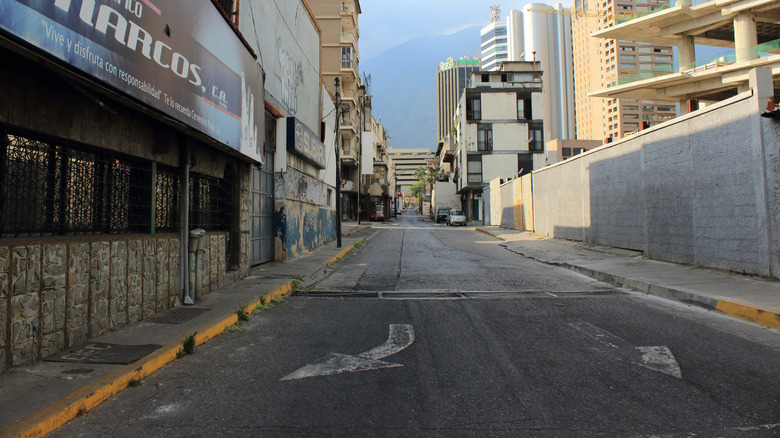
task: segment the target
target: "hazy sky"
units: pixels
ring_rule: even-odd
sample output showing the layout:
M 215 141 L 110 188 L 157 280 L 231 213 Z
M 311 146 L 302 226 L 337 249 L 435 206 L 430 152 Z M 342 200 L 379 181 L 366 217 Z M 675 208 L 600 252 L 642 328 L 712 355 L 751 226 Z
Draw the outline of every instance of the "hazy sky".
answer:
M 519 9 L 526 4 L 537 3 L 572 5 L 572 0 L 558 1 L 486 0 L 360 0 L 362 12 L 359 18 L 360 34 L 359 46 L 361 61 L 365 61 L 412 38 L 434 34 L 450 34 L 467 27 L 476 25 L 483 26 L 489 24 L 490 14 L 489 5 L 498 4 L 501 8 L 501 19 L 505 18 L 510 10 Z M 476 55 L 479 51 L 478 41 L 475 41 L 475 47 L 468 49 Z

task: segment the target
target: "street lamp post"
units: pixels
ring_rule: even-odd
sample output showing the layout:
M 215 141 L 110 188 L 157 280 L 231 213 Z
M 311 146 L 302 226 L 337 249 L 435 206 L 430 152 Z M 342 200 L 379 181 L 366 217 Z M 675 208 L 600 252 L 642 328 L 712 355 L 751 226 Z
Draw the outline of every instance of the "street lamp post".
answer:
M 339 126 L 340 122 L 340 109 L 341 101 L 339 87 L 340 89 L 340 80 L 337 76 L 335 79 L 336 114 L 335 133 L 336 170 L 336 227 L 337 247 L 342 248 L 342 226 L 341 222 L 342 218 L 341 183 L 341 179 L 340 144 L 340 140 L 339 136 L 340 132 Z

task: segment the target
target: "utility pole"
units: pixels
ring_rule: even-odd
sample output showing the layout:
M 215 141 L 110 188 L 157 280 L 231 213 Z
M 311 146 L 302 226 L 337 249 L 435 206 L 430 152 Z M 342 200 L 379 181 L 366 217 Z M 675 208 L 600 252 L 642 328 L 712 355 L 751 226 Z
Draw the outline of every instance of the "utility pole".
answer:
M 340 132 L 340 107 L 341 103 L 340 92 L 340 80 L 337 76 L 335 79 L 336 114 L 335 133 L 336 168 L 336 223 L 337 245 L 338 249 L 342 247 L 342 235 L 341 224 L 342 217 L 341 184 L 340 142 L 339 134 Z

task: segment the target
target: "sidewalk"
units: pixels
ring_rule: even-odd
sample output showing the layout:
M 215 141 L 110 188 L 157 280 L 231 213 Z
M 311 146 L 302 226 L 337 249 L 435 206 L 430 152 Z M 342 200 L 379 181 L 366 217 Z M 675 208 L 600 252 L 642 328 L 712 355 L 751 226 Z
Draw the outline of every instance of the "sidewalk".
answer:
M 179 323 L 161 323 L 147 319 L 88 341 L 118 345 L 116 346 L 155 344 L 160 347 L 142 358 L 127 365 L 113 365 L 90 363 L 56 362 L 40 362 L 28 367 L 15 368 L 0 376 L 0 437 L 41 436 L 54 430 L 80 413 L 87 411 L 127 387 L 132 380 L 140 380 L 176 359 L 185 338 L 197 332 L 195 339 L 199 345 L 218 335 L 239 320 L 235 311 L 244 305 L 248 314 L 261 302 L 261 296 L 268 300 L 283 296 L 293 289 L 297 281 L 305 282 L 322 275 L 328 264 L 342 257 L 355 245 L 368 235 L 367 226 L 347 223 L 342 231 L 342 248 L 336 248 L 336 243 L 332 242 L 303 257 L 287 262 L 272 262 L 253 269 L 248 277 L 225 288 L 211 293 L 195 304 L 184 309 L 205 309 L 189 320 Z M 170 310 L 160 314 L 176 314 Z
M 730 316 L 753 322 L 780 331 L 780 282 L 761 279 L 760 278 L 679 264 L 646 259 L 641 252 L 544 237 L 528 232 L 484 226 L 476 229 L 504 241 L 503 246 L 511 251 L 537 261 L 570 269 L 604 282 L 720 312 Z

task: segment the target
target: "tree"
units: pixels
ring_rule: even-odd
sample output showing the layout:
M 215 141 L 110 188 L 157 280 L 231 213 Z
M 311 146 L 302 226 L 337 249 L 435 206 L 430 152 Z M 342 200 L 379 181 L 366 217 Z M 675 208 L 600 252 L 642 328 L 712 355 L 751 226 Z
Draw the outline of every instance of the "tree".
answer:
M 427 184 L 431 186 L 440 178 L 441 171 L 439 166 L 440 165 L 436 164 L 432 166 L 422 166 L 416 169 L 414 175 L 417 179 L 423 181 Z
M 413 184 L 410 188 L 410 194 L 415 197 L 419 200 L 424 193 L 425 192 L 426 184 L 424 180 L 420 179 L 417 183 Z

